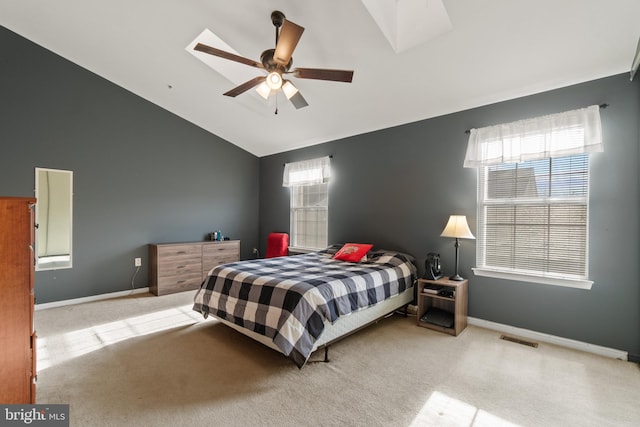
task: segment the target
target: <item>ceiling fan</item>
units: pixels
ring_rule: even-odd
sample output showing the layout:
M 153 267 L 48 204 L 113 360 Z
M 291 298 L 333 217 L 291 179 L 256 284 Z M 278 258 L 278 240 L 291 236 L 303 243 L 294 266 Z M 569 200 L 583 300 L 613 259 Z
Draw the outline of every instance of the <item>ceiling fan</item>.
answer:
M 302 35 L 304 28 L 286 19 L 284 14 L 279 11 L 273 11 L 271 15 L 272 22 L 275 27 L 276 43 L 275 49 L 268 49 L 262 52 L 259 62 L 200 43 L 195 46 L 195 50 L 240 63 L 265 70 L 267 75 L 256 77 L 224 93 L 225 96 L 235 97 L 257 86 L 256 91 L 266 99 L 274 92 L 281 89 L 297 110 L 309 105 L 294 85 L 283 76 L 291 73 L 295 78 L 323 80 L 351 83 L 353 76 L 353 70 L 343 70 L 312 68 L 296 68 L 290 70 L 292 63 L 292 54 Z

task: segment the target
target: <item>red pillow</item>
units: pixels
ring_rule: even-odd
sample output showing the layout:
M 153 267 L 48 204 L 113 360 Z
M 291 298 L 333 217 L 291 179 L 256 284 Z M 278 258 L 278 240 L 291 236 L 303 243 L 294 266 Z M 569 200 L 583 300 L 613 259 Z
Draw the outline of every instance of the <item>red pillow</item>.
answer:
M 333 259 L 351 262 L 359 262 L 373 246 L 372 244 L 367 244 L 347 243 L 342 246 L 342 248 L 334 255 Z

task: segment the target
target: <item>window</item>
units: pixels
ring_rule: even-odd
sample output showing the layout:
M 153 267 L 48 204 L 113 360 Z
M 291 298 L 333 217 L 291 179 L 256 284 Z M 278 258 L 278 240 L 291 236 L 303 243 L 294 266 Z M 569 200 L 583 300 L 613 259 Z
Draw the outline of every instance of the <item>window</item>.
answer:
M 568 157 L 528 161 L 514 164 L 504 164 L 486 167 L 479 169 L 478 202 L 478 236 L 477 267 L 551 278 L 587 280 L 588 204 L 589 163 L 587 153 Z
M 330 176 L 329 157 L 286 164 L 283 179 L 283 186 L 290 187 L 290 234 L 291 246 L 295 248 L 312 249 L 322 249 L 327 246 L 328 238 L 328 181 Z
M 586 109 L 499 126 L 500 130 L 484 128 L 478 133 L 472 130 L 465 165 L 469 162 L 478 168 L 478 217 L 476 267 L 473 272 L 478 275 L 590 289 L 588 277 L 589 152 L 602 151 L 599 111 L 597 105 Z M 588 119 L 581 120 L 581 114 Z
M 293 186 L 290 188 L 291 192 L 291 215 L 290 222 L 291 246 L 300 248 L 321 249 L 327 247 L 328 215 L 328 183 L 304 186 Z

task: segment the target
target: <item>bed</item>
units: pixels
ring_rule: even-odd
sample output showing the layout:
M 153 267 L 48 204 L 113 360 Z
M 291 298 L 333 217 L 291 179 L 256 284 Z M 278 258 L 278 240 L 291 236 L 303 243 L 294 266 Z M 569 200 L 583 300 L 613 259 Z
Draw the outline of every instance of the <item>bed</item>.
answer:
M 287 356 L 300 368 L 304 366 L 312 353 L 319 348 L 327 349 L 328 345 L 370 323 L 409 304 L 413 299 L 413 287 L 417 273 L 414 258 L 410 255 L 395 251 L 371 250 L 354 262 L 335 259 L 347 246 L 334 246 L 321 251 L 291 256 L 241 261 L 218 266 L 211 270 L 195 295 L 193 309 L 206 318 L 210 315 L 238 331 Z

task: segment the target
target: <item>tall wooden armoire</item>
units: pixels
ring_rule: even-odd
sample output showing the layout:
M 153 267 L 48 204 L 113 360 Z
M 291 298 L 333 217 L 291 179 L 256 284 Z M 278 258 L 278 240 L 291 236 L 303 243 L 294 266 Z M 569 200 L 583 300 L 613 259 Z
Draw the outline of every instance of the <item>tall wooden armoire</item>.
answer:
M 33 316 L 34 310 L 34 227 L 33 208 L 36 198 L 0 197 L 0 404 L 35 404 L 36 348 Z

